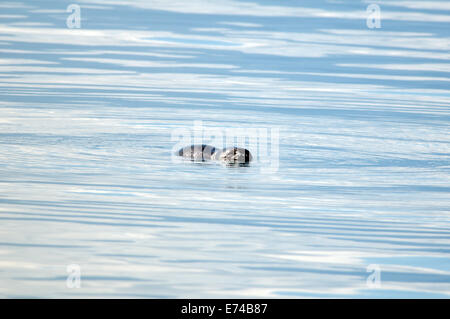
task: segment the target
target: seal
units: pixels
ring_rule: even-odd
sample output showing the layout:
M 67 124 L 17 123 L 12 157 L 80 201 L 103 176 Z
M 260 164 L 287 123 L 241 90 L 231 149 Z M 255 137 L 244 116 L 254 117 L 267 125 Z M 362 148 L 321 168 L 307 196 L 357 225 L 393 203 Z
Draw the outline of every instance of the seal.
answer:
M 216 150 L 215 147 L 209 145 L 203 144 L 199 145 L 195 145 L 187 146 L 181 149 L 176 154 L 185 158 L 188 158 L 194 161 L 202 161 L 211 160 L 212 156 Z
M 195 145 L 187 146 L 179 150 L 176 154 L 185 158 L 189 158 L 193 161 L 201 161 L 214 160 L 223 162 L 229 165 L 245 165 L 250 163 L 253 159 L 253 158 L 249 150 L 245 149 L 246 148 L 233 147 L 218 149 L 213 146 L 208 145 L 204 144 Z

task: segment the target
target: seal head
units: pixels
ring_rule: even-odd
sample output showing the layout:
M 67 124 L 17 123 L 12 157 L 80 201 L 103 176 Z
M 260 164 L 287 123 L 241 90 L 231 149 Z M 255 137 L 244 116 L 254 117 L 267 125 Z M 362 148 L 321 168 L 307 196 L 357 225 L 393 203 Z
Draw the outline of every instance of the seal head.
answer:
M 212 159 L 219 160 L 226 163 L 230 165 L 242 165 L 249 164 L 253 159 L 251 154 L 247 149 L 235 147 L 231 147 L 229 148 L 225 148 L 221 151 L 217 151 L 212 155 Z

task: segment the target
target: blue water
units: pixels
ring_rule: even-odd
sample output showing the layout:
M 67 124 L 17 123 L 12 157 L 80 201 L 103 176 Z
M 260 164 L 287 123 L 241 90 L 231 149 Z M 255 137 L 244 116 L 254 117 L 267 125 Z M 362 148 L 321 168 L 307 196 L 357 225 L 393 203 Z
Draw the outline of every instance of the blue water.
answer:
M 366 26 L 368 1 L 237 1 L 233 0 L 153 1 L 89 0 L 0 2 L 0 297 L 78 298 L 83 297 L 185 297 L 352 298 L 356 297 L 445 298 L 450 297 L 450 4 L 445 1 L 376 1 L 381 10 L 381 29 Z M 173 132 L 178 129 L 192 130 L 197 119 L 206 127 L 279 129 L 279 152 L 277 170 L 269 171 L 258 160 L 248 167 L 228 167 L 214 163 L 199 164 L 172 160 Z M 80 5 L 81 28 L 68 29 L 66 8 L 72 3 Z M 78 265 L 80 286 L 68 286 L 68 265 Z M 376 287 L 368 282 L 374 265 L 379 268 Z

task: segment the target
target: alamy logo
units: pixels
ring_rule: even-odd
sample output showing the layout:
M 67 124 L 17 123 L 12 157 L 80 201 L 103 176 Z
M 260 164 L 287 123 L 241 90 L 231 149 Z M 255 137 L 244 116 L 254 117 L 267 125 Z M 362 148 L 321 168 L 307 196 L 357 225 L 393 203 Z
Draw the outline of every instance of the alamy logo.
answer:
M 376 29 L 381 28 L 381 10 L 379 5 L 375 4 L 371 4 L 367 7 L 366 11 L 368 15 L 366 22 L 367 27 L 371 29 L 378 28 Z
M 66 24 L 69 29 L 80 28 L 81 28 L 81 9 L 79 5 L 77 4 L 71 4 L 68 6 L 66 11 L 72 13 L 67 17 L 66 22 Z
M 219 150 L 236 147 L 248 150 L 251 155 L 252 163 L 257 163 L 263 173 L 273 173 L 277 171 L 279 167 L 279 128 L 237 127 L 204 127 L 202 121 L 194 121 L 193 128 L 179 128 L 172 131 L 171 140 L 177 142 L 172 149 L 172 159 L 175 163 L 177 151 L 185 147 L 192 145 L 211 145 L 215 150 Z
M 67 288 L 80 288 L 81 286 L 81 267 L 77 264 L 69 264 L 66 269 L 69 274 L 66 280 L 66 284 Z
M 368 277 L 366 281 L 366 284 L 368 288 L 380 288 L 381 286 L 381 269 L 379 265 L 375 264 L 371 264 L 366 267 L 367 272 L 371 273 Z

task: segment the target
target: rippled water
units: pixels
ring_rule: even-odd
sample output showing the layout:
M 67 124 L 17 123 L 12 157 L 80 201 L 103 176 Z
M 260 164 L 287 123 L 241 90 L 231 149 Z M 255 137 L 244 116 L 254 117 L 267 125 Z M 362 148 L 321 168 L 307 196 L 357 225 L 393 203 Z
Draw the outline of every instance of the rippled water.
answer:
M 424 1 L 377 1 L 381 10 L 381 28 L 367 28 L 367 1 L 245 1 L 223 0 L 162 1 L 80 0 L 81 29 L 69 29 L 66 24 L 68 1 L 46 1 L 0 2 L 0 297 L 339 297 L 450 297 L 449 143 L 450 97 L 450 2 Z M 229 168 L 218 164 L 206 165 L 171 161 L 174 129 L 192 129 L 196 119 L 208 128 L 222 127 L 279 129 L 279 170 L 267 173 L 257 161 L 249 167 Z M 68 265 L 78 265 L 81 275 L 81 288 L 68 286 Z

